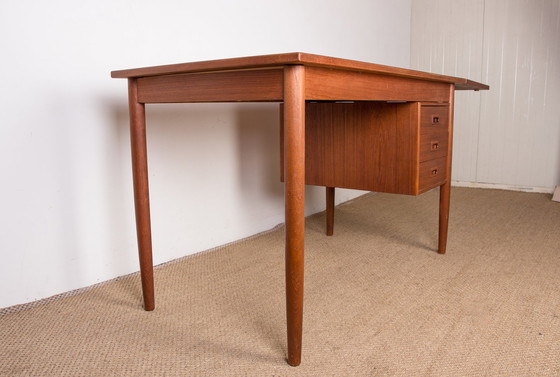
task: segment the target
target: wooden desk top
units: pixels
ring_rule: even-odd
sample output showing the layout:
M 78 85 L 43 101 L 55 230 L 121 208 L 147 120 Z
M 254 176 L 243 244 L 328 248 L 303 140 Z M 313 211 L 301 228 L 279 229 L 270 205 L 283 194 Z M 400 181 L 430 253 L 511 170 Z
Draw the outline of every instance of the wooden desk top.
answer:
M 290 53 L 234 58 L 176 64 L 121 70 L 111 72 L 111 78 L 132 78 L 167 75 L 195 73 L 234 70 L 251 70 L 281 67 L 287 65 L 300 65 L 350 71 L 364 72 L 392 76 L 454 84 L 457 90 L 487 90 L 490 86 L 463 78 L 424 72 L 352 60 L 317 55 L 298 52 Z

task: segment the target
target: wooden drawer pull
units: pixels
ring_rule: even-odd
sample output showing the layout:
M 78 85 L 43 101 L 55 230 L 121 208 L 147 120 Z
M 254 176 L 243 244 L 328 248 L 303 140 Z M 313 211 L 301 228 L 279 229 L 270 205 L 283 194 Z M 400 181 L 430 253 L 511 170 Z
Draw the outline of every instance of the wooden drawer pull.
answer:
M 432 176 L 436 176 L 438 173 L 438 168 L 432 168 L 431 170 L 431 174 Z
M 432 141 L 430 146 L 430 150 L 433 151 L 435 151 L 439 149 L 439 141 Z
M 432 116 L 432 124 L 438 124 L 439 122 L 439 116 Z

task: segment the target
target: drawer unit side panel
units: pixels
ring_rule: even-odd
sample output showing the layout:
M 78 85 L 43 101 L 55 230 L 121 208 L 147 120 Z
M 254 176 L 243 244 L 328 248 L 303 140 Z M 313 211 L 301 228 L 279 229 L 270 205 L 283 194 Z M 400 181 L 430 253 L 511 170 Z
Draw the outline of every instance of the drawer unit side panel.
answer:
M 351 188 L 364 190 L 408 194 L 415 194 L 417 190 L 418 138 L 418 103 L 388 103 L 366 102 L 364 103 L 309 103 L 306 107 L 306 183 L 314 185 Z

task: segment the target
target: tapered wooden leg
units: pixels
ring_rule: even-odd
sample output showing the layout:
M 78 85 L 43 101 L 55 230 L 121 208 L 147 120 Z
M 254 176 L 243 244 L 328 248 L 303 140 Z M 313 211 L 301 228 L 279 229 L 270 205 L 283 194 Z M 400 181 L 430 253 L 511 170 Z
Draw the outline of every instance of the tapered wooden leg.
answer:
M 448 120 L 449 118 L 448 131 L 449 135 L 446 176 L 447 178 L 445 185 L 440 186 L 439 220 L 439 229 L 438 252 L 441 254 L 445 254 L 446 250 L 449 218 L 452 169 L 452 153 L 453 131 L 454 107 L 454 100 L 455 86 L 450 84 L 449 93 L 449 113 Z
M 326 187 L 326 236 L 333 236 L 334 220 L 335 195 L 335 187 Z
M 440 193 L 439 216 L 439 234 L 438 249 L 438 253 L 445 254 L 446 250 L 449 216 L 450 192 L 450 179 L 444 185 L 440 186 Z
M 287 334 L 288 346 L 288 363 L 293 366 L 299 365 L 301 361 L 303 308 L 304 280 L 304 209 L 305 187 L 305 104 L 304 67 L 300 65 L 286 66 L 284 73 L 284 127 L 285 211 L 286 233 L 285 253 L 286 275 Z
M 146 133 L 145 110 L 144 104 L 138 102 L 137 87 L 136 79 L 129 79 L 129 102 L 130 124 L 131 144 L 134 192 L 138 246 L 143 296 L 144 300 L 144 308 L 148 311 L 154 310 L 155 306 L 151 234 L 149 192 L 148 175 Z

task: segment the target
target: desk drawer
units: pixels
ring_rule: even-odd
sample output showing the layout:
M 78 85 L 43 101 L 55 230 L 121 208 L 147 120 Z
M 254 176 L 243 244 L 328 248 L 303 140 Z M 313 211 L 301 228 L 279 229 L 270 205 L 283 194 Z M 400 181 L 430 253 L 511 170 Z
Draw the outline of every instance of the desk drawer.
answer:
M 420 153 L 419 157 L 421 162 L 447 156 L 448 150 L 448 133 L 447 129 L 443 130 L 422 130 L 420 136 Z
M 449 117 L 449 109 L 448 105 L 421 105 L 421 130 L 425 130 L 442 131 L 448 129 Z
M 445 182 L 446 178 L 447 157 L 442 157 L 436 159 L 423 162 L 419 163 L 419 191 L 422 192 L 442 184 Z

